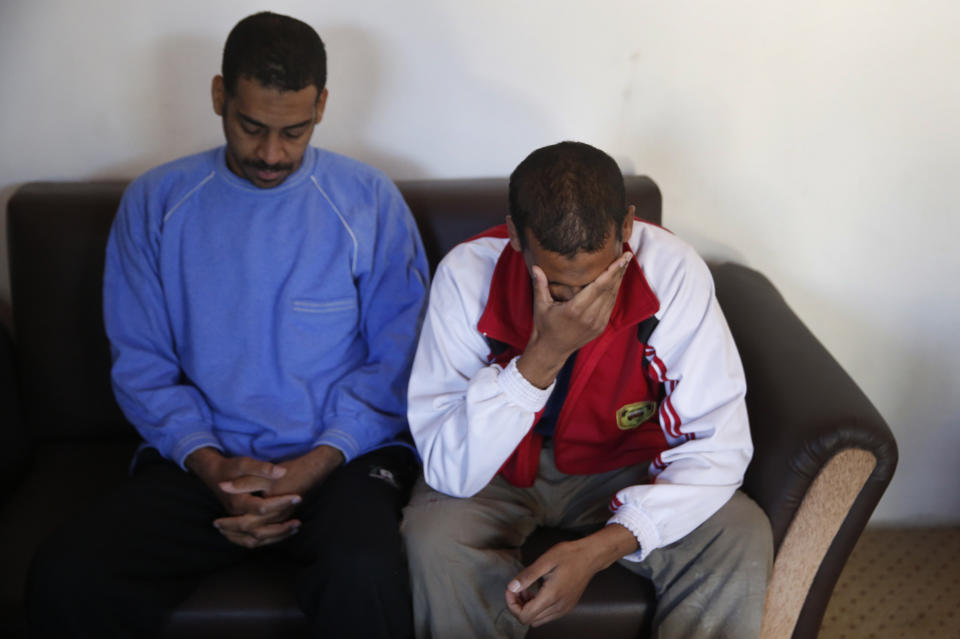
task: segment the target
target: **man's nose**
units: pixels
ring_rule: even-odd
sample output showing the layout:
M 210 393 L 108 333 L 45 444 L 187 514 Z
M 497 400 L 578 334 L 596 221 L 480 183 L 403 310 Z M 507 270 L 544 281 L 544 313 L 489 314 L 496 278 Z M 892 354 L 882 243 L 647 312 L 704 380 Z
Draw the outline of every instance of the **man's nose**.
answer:
M 282 162 L 284 153 L 281 140 L 279 139 L 279 135 L 273 134 L 269 134 L 262 142 L 258 150 L 259 159 L 268 164 L 273 165 Z
M 556 287 L 551 287 L 549 291 L 554 301 L 559 303 L 566 302 L 573 298 L 583 287 L 558 286 Z

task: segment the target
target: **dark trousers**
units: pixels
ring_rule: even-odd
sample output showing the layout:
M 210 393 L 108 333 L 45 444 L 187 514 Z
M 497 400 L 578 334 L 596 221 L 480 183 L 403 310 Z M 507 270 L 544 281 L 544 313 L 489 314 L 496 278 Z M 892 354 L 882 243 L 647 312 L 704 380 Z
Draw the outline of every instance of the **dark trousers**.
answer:
M 198 478 L 154 454 L 139 463 L 131 479 L 76 520 L 70 521 L 43 544 L 33 561 L 27 588 L 27 605 L 33 637 L 144 637 L 157 634 L 171 611 L 190 594 L 204 576 L 244 559 L 251 552 L 278 552 L 293 558 L 301 568 L 289 577 L 295 581 L 297 597 L 314 637 L 412 637 L 412 617 L 408 575 L 398 530 L 401 513 L 418 470 L 413 452 L 397 445 L 368 453 L 335 470 L 325 481 L 306 496 L 296 515 L 303 523 L 298 533 L 277 545 L 251 551 L 230 543 L 213 526 L 211 521 L 226 514 L 221 504 Z

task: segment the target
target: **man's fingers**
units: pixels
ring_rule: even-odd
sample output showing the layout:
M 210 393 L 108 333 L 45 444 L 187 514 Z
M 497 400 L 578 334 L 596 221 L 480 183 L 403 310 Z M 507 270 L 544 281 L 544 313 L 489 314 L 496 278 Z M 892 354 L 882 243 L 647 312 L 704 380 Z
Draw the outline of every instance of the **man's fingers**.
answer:
M 276 480 L 282 478 L 286 473 L 286 469 L 282 466 L 246 457 L 234 458 L 236 462 L 234 478 L 244 475 L 250 475 L 270 480 Z
M 258 520 L 254 515 L 248 514 L 244 514 L 230 517 L 224 517 L 214 520 L 213 525 L 222 532 L 246 533 L 254 528 Z
M 520 623 L 531 625 L 540 625 L 563 615 L 565 609 L 553 589 L 549 587 L 548 581 L 534 596 L 530 596 L 527 590 L 516 593 L 506 590 L 506 601 L 508 609 Z
M 246 493 L 243 493 L 235 495 L 231 495 L 223 501 L 227 510 L 231 515 L 240 516 L 257 512 L 261 506 L 262 498 Z
M 243 493 L 235 495 L 230 495 L 224 502 L 226 509 L 231 515 L 240 516 L 257 513 L 262 506 L 263 498 L 247 493 Z
M 236 532 L 250 532 L 258 528 L 268 525 L 287 522 L 293 513 L 292 508 L 285 509 L 279 508 L 270 512 L 260 513 L 248 512 L 238 515 L 223 517 L 214 520 L 213 525 L 221 530 L 228 530 Z
M 508 591 L 515 594 L 520 595 L 526 591 L 534 584 L 545 574 L 550 571 L 553 567 L 552 563 L 545 562 L 542 557 L 525 568 L 510 581 L 507 587 Z
M 273 480 L 253 475 L 245 475 L 227 481 L 223 481 L 218 484 L 220 489 L 229 494 L 242 494 L 268 490 L 273 485 Z
M 529 625 L 542 616 L 546 615 L 548 610 L 552 610 L 558 603 L 555 588 L 551 587 L 550 580 L 544 580 L 544 584 L 536 594 L 522 605 L 521 614 L 517 617 L 521 622 Z
M 610 288 L 617 289 L 625 274 L 628 265 L 633 258 L 633 253 L 629 251 L 625 251 L 618 259 L 613 261 L 607 268 L 594 282 Z
M 293 528 L 299 528 L 301 522 L 296 519 L 274 522 L 249 514 L 232 517 L 225 517 L 214 520 L 213 525 L 222 533 L 240 534 L 258 538 L 271 537 L 288 531 Z
M 257 511 L 259 515 L 271 515 L 293 507 L 302 502 L 300 495 L 293 494 L 291 495 L 283 495 L 268 497 L 261 499 L 261 503 Z
M 234 516 L 274 516 L 285 511 L 290 511 L 302 501 L 301 497 L 295 494 L 265 497 L 259 497 L 245 492 L 231 496 L 229 500 L 228 511 Z
M 531 592 L 531 588 L 545 575 L 555 568 L 555 562 L 542 556 L 525 568 L 510 581 L 506 590 L 506 598 L 508 607 L 517 619 L 524 623 L 529 623 L 540 610 L 551 602 L 545 600 L 541 603 L 545 588 L 535 594 Z
M 547 582 L 537 597 L 538 609 L 531 605 L 524 611 L 528 616 L 528 624 L 535 627 L 543 624 L 562 616 L 567 612 L 563 600 Z
M 286 532 L 280 535 L 258 541 L 257 547 L 275 544 L 283 541 L 295 535 L 299 530 L 299 526 L 290 529 Z
M 302 501 L 301 496 L 294 494 L 280 495 L 265 497 L 251 494 L 256 492 L 269 490 L 273 486 L 273 482 L 260 477 L 248 475 L 235 479 L 218 483 L 218 487 L 227 494 L 242 496 L 234 500 L 234 507 L 236 511 L 243 513 L 252 513 L 262 515 L 271 514 L 298 504 Z
M 224 530 L 220 530 L 221 534 L 230 542 L 243 547 L 252 548 L 255 541 L 254 539 L 245 534 Z
M 522 590 L 516 594 L 508 589 L 506 592 L 506 601 L 508 609 L 518 621 L 527 625 L 534 614 L 526 608 L 536 597 L 527 590 Z
M 538 627 L 556 619 L 566 614 L 560 602 L 558 602 L 542 612 L 528 624 L 534 627 Z
M 592 306 L 600 299 L 611 298 L 615 302 L 619 288 L 628 266 L 633 257 L 633 252 L 627 251 L 615 260 L 592 282 L 578 293 L 570 300 L 570 304 L 582 311 Z
M 522 607 L 526 602 L 519 593 L 514 593 L 508 589 L 505 592 L 506 603 L 509 611 L 519 620 L 522 615 Z
M 628 251 L 616 260 L 592 283 L 573 298 L 580 316 L 597 330 L 603 330 L 609 320 L 617 299 L 620 286 L 633 254 Z
M 547 278 L 540 266 L 534 265 L 531 269 L 534 291 L 535 306 L 548 307 L 553 303 L 553 298 L 550 292 Z
M 291 534 L 300 528 L 301 524 L 299 520 L 294 519 L 283 522 L 264 525 L 253 529 L 248 534 L 258 540 L 264 542 Z
M 225 528 L 220 529 L 221 534 L 233 543 L 248 548 L 253 548 L 277 543 L 284 540 L 297 533 L 301 525 L 300 520 L 292 520 L 278 524 L 273 524 L 256 528 L 249 532 L 241 532 Z
M 586 290 L 592 288 L 594 284 L 598 285 L 591 298 L 585 299 L 585 309 L 605 311 L 608 316 L 616 302 L 620 286 L 633 256 L 632 252 L 626 252 L 617 259 Z

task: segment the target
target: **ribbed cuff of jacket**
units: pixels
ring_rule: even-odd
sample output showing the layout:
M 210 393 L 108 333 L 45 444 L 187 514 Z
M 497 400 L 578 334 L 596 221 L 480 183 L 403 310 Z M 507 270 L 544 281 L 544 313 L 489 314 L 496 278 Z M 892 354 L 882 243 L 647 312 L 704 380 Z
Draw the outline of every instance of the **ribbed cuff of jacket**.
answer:
M 607 525 L 616 524 L 624 526 L 636 537 L 639 547 L 637 551 L 624 557 L 627 561 L 638 562 L 644 560 L 652 551 L 660 546 L 660 536 L 653 521 L 639 508 L 624 503 L 607 522 Z
M 555 380 L 547 389 L 541 389 L 531 384 L 516 367 L 519 356 L 513 358 L 498 376 L 498 382 L 501 388 L 510 401 L 518 405 L 529 412 L 536 413 L 543 409 L 555 385 Z
M 335 427 L 331 427 L 326 429 L 318 439 L 314 441 L 313 446 L 314 448 L 321 445 L 326 445 L 337 449 L 344 455 L 344 464 L 348 463 L 362 452 L 359 443 L 349 432 Z
M 171 452 L 170 459 L 174 460 L 183 470 L 187 471 L 185 464 L 186 458 L 193 452 L 204 447 L 211 447 L 223 453 L 223 449 L 219 441 L 214 437 L 212 433 L 205 431 L 195 432 L 189 434 L 176 443 Z

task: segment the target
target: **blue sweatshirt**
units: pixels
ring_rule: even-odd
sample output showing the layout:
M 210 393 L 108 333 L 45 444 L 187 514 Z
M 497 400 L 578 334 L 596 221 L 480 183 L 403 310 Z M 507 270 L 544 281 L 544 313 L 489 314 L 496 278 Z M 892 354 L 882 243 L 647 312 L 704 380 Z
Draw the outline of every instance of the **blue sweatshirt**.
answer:
M 182 467 L 186 456 L 208 445 L 231 457 L 242 455 L 275 462 L 299 456 L 322 444 L 337 447 L 348 461 L 372 449 L 395 443 L 406 433 L 406 388 L 427 286 L 428 267 L 412 215 L 395 186 L 379 171 L 343 156 L 309 147 L 300 168 L 277 187 L 261 190 L 227 169 L 223 147 L 160 166 L 134 181 L 125 192 L 107 246 L 103 293 L 105 322 L 113 359 L 112 380 L 117 403 L 148 444 Z

